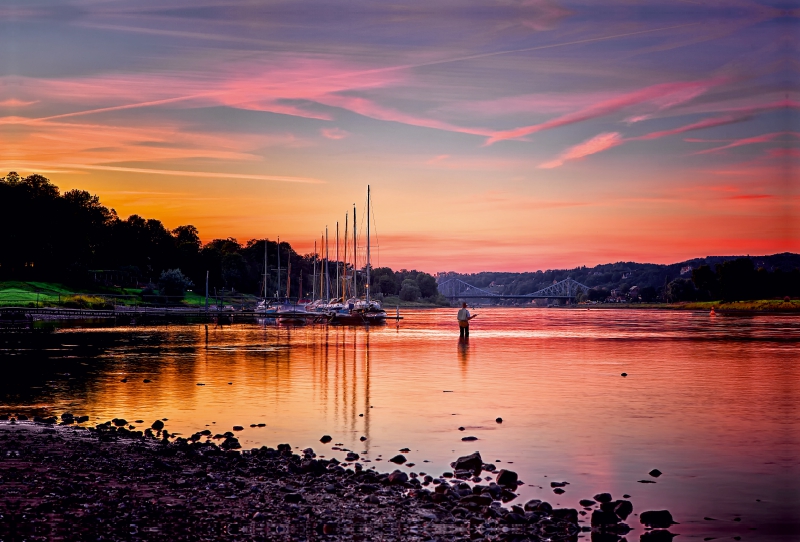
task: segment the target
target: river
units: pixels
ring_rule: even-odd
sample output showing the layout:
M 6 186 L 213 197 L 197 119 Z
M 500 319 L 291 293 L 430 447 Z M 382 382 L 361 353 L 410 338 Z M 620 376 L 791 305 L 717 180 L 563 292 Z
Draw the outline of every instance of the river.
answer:
M 714 537 L 783 542 L 800 536 L 800 317 L 782 315 L 728 316 L 679 310 L 476 309 L 468 344 L 459 341 L 454 309 L 403 310 L 403 321 L 369 329 L 325 326 L 281 327 L 263 323 L 245 323 L 222 326 L 186 325 L 107 327 L 98 324 L 64 325 L 33 348 L 20 350 L 13 341 L 0 342 L 4 376 L 0 382 L 0 412 L 89 415 L 94 422 L 122 416 L 141 428 L 163 417 L 168 430 L 187 435 L 208 427 L 218 433 L 245 426 L 237 435 L 245 448 L 287 442 L 343 461 L 347 448 L 361 454 L 365 466 L 387 471 L 395 466 L 385 460 L 408 447 L 409 470 L 440 475 L 456 457 L 479 450 L 485 460 L 520 473 L 519 504 L 532 497 L 575 508 L 578 500 L 607 490 L 616 498 L 629 493 L 635 512 L 668 508 L 679 523 L 670 529 L 688 539 Z M 629 519 L 634 538 L 643 531 L 636 517 Z M 570 482 L 558 496 L 549 485 L 553 482 Z M 326 433 L 334 440 L 325 446 L 318 440 Z M 653 468 L 664 472 L 657 479 L 648 474 Z

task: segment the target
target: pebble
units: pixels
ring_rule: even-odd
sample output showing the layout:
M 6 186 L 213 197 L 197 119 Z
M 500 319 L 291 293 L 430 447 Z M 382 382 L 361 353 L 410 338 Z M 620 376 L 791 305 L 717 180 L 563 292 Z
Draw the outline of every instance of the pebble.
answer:
M 468 437 L 464 437 L 460 440 L 465 441 L 474 441 L 478 440 L 478 437 L 472 436 L 466 436 Z
M 499 423 L 503 423 L 503 419 L 500 417 L 496 418 L 496 423 L 501 424 Z
M 648 474 L 653 477 L 656 478 L 660 477 L 663 473 L 660 470 L 656 469 L 652 469 Z
M 479 452 L 460 457 L 452 464 L 457 477 L 446 471 L 439 480 L 425 473 L 381 472 L 314 456 L 313 448 L 298 450 L 287 444 L 243 450 L 231 431 L 220 436 L 221 445 L 198 438 L 212 435 L 208 428 L 189 437 L 160 439 L 108 423 L 80 430 L 58 425 L 43 435 L 40 428 L 53 426 L 49 424 L 23 422 L 38 431 L 15 438 L 19 426 L 0 421 L 0 457 L 11 457 L 10 450 L 25 449 L 25 456 L 16 463 L 6 458 L 0 465 L 0 485 L 16 472 L 24 473 L 25 484 L 15 485 L 26 509 L 10 507 L 8 499 L 0 499 L 0 516 L 20 526 L 24 512 L 26 522 L 60 521 L 60 537 L 70 538 L 69 528 L 78 533 L 91 532 L 94 539 L 145 539 L 155 531 L 174 540 L 186 539 L 180 533 L 201 532 L 243 541 L 252 539 L 243 533 L 273 533 L 272 529 L 292 529 L 292 538 L 314 540 L 333 534 L 343 541 L 356 525 L 369 526 L 364 539 L 396 538 L 396 534 L 379 531 L 384 526 L 403 525 L 419 540 L 531 540 L 513 534 L 514 523 L 524 525 L 525 532 L 542 534 L 532 539 L 576 540 L 581 532 L 578 510 L 556 507 L 537 499 L 515 505 L 518 474 L 505 468 L 497 472 L 495 481 L 482 481 L 475 473 L 495 465 L 483 462 Z M 602 525 L 622 534 L 627 526 L 618 519 Z M 452 525 L 453 535 L 442 536 L 442 525 Z M 391 459 L 397 464 L 407 462 L 401 454 Z M 358 455 L 348 450 L 348 461 Z M 614 510 L 619 511 L 622 501 L 616 501 Z
M 328 435 L 325 435 L 321 437 L 320 442 L 324 444 L 328 443 L 332 441 L 332 437 Z
M 622 373 L 621 374 L 622 377 L 627 377 L 628 375 L 628 374 L 624 372 Z

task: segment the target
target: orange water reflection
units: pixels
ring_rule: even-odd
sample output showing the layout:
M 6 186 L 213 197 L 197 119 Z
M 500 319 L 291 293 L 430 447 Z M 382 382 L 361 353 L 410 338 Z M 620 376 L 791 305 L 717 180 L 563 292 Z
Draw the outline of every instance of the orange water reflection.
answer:
M 295 327 L 247 324 L 208 328 L 201 325 L 62 331 L 63 341 L 80 342 L 82 334 L 95 341 L 104 334 L 118 338 L 100 357 L 81 392 L 55 393 L 51 400 L 54 412 L 69 409 L 102 421 L 116 416 L 147 421 L 168 417 L 167 428 L 186 435 L 209 426 L 222 432 L 243 424 L 240 440 L 245 447 L 288 443 L 342 459 L 346 452 L 329 450 L 333 444 L 362 453 L 370 466 L 389 468 L 384 460 L 407 446 L 414 471 L 440 474 L 456 456 L 480 449 L 483 457 L 519 472 L 526 485 L 520 488 L 523 498 L 535 497 L 570 506 L 600 491 L 632 495 L 636 509 L 669 508 L 682 524 L 677 531 L 687 534 L 759 532 L 759 539 L 770 540 L 774 531 L 797 527 L 800 498 L 800 364 L 800 318 L 782 316 L 710 317 L 704 313 L 657 311 L 534 309 L 487 309 L 473 322 L 470 342 L 459 342 L 454 310 L 405 311 L 403 322 L 372 329 L 315 326 Z M 570 482 L 565 495 L 554 496 L 548 484 L 553 480 Z M 666 473 L 654 484 L 638 484 L 653 467 Z M 327 447 L 318 442 L 323 433 L 334 437 Z M 466 435 L 479 437 L 476 442 L 461 442 Z M 704 515 L 719 519 L 711 527 Z M 263 422 L 266 428 L 248 427 Z

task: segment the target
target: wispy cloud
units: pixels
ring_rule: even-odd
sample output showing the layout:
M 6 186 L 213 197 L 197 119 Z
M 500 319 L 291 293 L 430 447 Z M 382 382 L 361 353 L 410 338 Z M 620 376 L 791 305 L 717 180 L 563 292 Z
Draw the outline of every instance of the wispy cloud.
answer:
M 725 116 L 706 119 L 690 124 L 667 130 L 658 131 L 639 136 L 623 138 L 619 132 L 602 133 L 561 153 L 556 159 L 540 164 L 538 168 L 549 169 L 559 167 L 568 161 L 598 153 L 624 144 L 633 141 L 642 141 L 658 139 L 691 131 L 714 127 L 740 122 L 748 118 L 740 116 Z
M 351 134 L 346 131 L 339 128 L 321 128 L 321 133 L 325 138 L 335 140 L 340 140 L 347 137 Z
M 591 105 L 578 111 L 566 114 L 544 122 L 510 130 L 495 132 L 486 142 L 487 146 L 502 140 L 519 138 L 542 131 L 561 127 L 605 116 L 642 103 L 653 102 L 656 108 L 661 109 L 672 106 L 695 97 L 715 85 L 721 84 L 724 80 L 718 79 L 713 80 L 673 83 L 667 83 L 650 86 L 636 91 L 626 93 Z
M 572 147 L 563 152 L 555 159 L 541 164 L 537 167 L 544 169 L 550 169 L 558 167 L 562 165 L 567 161 L 578 159 L 587 156 L 592 155 L 622 144 L 624 141 L 618 132 L 610 132 L 608 133 L 602 133 L 582 143 Z
M 728 149 L 743 146 L 755 144 L 771 142 L 780 137 L 785 136 L 791 136 L 800 138 L 800 132 L 782 131 L 784 132 L 774 132 L 751 137 L 738 139 L 726 145 L 716 147 L 695 152 L 696 155 L 715 153 Z

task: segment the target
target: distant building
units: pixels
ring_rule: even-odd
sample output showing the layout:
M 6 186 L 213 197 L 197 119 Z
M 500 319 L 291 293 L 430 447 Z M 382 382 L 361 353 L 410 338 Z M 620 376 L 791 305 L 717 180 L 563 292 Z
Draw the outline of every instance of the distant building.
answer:
M 680 273 L 682 275 L 684 275 L 692 272 L 693 268 L 692 266 L 685 266 L 681 268 Z

